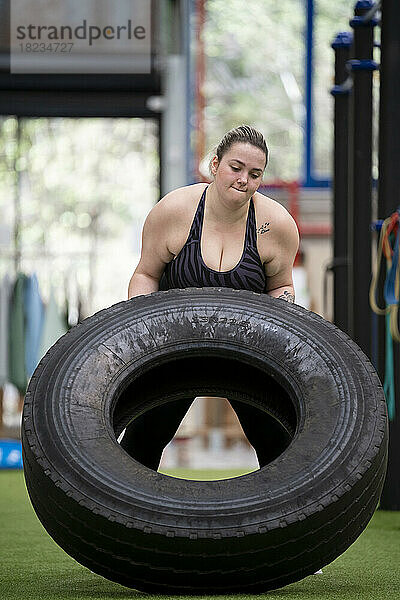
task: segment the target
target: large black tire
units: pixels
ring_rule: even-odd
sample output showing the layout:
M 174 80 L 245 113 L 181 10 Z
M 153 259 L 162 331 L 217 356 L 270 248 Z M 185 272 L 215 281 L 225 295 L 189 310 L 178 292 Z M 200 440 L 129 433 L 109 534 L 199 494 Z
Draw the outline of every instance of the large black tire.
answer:
M 25 401 L 22 430 L 24 468 L 28 492 L 39 519 L 56 542 L 76 560 L 106 578 L 140 590 L 173 594 L 206 594 L 265 591 L 297 581 L 332 561 L 352 544 L 366 526 L 378 503 L 385 475 L 387 455 L 387 421 L 384 394 L 374 369 L 357 345 L 332 324 L 298 306 L 250 292 L 216 288 L 160 292 L 119 303 L 92 316 L 63 336 L 44 357 L 31 379 Z M 132 418 L 162 403 L 200 395 L 221 396 L 252 404 L 275 418 L 291 439 L 283 453 L 262 469 L 234 479 L 201 482 L 183 480 L 159 474 L 131 458 L 115 440 Z

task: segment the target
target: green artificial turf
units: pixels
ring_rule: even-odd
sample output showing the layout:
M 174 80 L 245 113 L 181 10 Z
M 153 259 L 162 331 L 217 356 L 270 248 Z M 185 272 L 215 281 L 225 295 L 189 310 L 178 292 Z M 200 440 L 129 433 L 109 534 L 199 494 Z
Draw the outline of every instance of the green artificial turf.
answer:
M 168 469 L 164 470 L 160 469 L 159 472 L 164 474 L 173 476 L 178 478 L 198 480 L 225 479 L 234 477 L 252 472 L 253 470 L 224 469 L 216 469 L 211 471 L 195 469 L 181 468 L 174 469 Z
M 0 600 L 7 600 L 78 600 L 162 598 L 131 590 L 96 575 L 77 563 L 55 544 L 38 521 L 28 499 L 21 471 L 2 471 L 0 475 Z M 389 512 L 377 511 L 368 527 L 354 544 L 341 556 L 325 568 L 322 575 L 315 575 L 280 589 L 258 596 L 267 599 L 282 600 L 400 600 L 400 512 Z M 213 474 L 191 473 L 195 479 L 230 477 L 234 472 L 219 472 Z M 255 596 L 239 595 L 231 598 L 244 600 Z M 188 472 L 174 471 L 174 475 L 189 477 Z

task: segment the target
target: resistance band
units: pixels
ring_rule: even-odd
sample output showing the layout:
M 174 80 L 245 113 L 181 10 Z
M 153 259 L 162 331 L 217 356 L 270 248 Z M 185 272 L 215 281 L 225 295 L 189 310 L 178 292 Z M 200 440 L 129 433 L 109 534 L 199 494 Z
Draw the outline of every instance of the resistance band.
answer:
M 386 330 L 385 335 L 385 370 L 384 391 L 387 402 L 389 419 L 393 420 L 395 416 L 395 394 L 393 348 L 393 341 L 400 342 L 400 334 L 398 326 L 400 267 L 399 257 L 400 251 L 400 213 L 399 209 L 382 223 L 375 266 L 372 278 L 369 295 L 371 308 L 377 315 L 385 315 Z M 382 308 L 377 305 L 376 298 L 377 285 L 382 261 L 382 253 L 386 259 L 386 277 L 384 287 L 384 296 L 386 307 Z

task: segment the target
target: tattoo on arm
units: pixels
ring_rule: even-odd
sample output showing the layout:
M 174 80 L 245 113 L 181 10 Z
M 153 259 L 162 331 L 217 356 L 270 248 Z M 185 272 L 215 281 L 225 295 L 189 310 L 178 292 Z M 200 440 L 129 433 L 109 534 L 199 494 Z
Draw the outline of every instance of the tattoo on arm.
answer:
M 282 299 L 290 303 L 294 303 L 295 299 L 294 295 L 287 291 L 285 291 L 277 298 Z
M 266 222 L 257 229 L 257 234 L 263 234 L 269 231 L 271 230 L 267 227 L 271 224 L 268 222 Z

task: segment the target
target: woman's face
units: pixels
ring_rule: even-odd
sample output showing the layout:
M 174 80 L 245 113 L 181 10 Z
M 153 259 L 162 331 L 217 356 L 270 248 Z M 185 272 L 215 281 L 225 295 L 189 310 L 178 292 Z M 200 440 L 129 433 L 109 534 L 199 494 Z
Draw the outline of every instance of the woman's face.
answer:
M 265 166 L 266 158 L 264 152 L 259 148 L 248 143 L 240 143 L 233 144 L 229 150 L 223 155 L 220 162 L 216 156 L 212 159 L 211 168 L 212 172 L 215 178 L 215 184 L 221 199 L 237 201 L 240 205 L 248 201 L 258 188 L 262 181 L 262 177 Z

